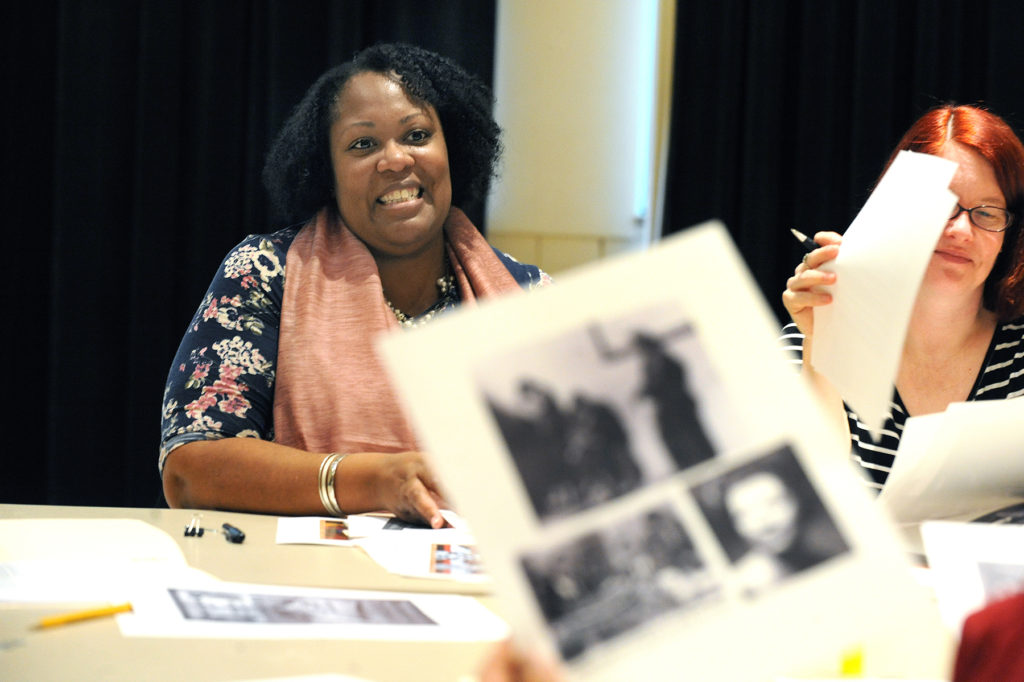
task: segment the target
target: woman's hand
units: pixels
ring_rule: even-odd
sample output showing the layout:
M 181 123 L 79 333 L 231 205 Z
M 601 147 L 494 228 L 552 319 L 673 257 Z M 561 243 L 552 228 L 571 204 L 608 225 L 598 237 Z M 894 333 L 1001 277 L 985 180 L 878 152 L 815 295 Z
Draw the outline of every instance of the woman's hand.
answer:
M 788 279 L 786 288 L 782 296 L 783 304 L 793 320 L 806 338 L 813 335 L 813 311 L 815 307 L 826 305 L 832 303 L 832 296 L 820 288 L 837 282 L 835 273 L 824 271 L 819 269 L 822 264 L 834 260 L 838 255 L 842 237 L 834 232 L 817 232 L 813 240 L 821 246 L 806 255 L 801 263 L 796 266 L 794 275 Z
M 411 451 L 397 453 L 376 453 L 372 455 L 376 467 L 375 484 L 377 498 L 383 505 L 383 509 L 406 521 L 427 523 L 433 528 L 441 528 L 446 523 L 440 513 L 440 509 L 446 506 L 437 481 L 427 464 L 423 453 Z M 338 486 L 345 485 L 343 480 Z
M 560 682 L 563 678 L 561 672 L 554 664 L 532 655 L 524 655 L 513 647 L 509 642 L 505 641 L 499 644 L 491 653 L 486 660 L 480 675 L 480 682 Z

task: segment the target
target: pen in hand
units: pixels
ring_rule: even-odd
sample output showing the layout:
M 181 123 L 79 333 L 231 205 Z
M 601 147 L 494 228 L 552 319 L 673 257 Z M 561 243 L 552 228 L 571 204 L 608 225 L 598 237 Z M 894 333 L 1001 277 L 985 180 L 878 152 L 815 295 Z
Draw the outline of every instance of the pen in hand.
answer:
M 821 246 L 801 232 L 791 227 L 791 232 L 801 244 L 808 254 Z

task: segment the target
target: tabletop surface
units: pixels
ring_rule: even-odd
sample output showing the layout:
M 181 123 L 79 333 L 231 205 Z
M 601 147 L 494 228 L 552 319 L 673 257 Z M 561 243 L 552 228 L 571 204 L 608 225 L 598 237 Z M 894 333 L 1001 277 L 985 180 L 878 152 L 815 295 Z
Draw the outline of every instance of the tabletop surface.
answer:
M 0 605 L 0 668 L 5 679 L 202 680 L 253 680 L 315 674 L 344 674 L 377 681 L 446 680 L 470 679 L 489 647 L 488 643 L 447 643 L 321 640 L 185 639 L 122 637 L 114 618 L 104 618 L 38 631 L 31 628 L 43 616 L 68 610 L 66 606 L 35 605 L 29 606 Z M 22 518 L 139 519 L 165 531 L 177 541 L 189 565 L 227 581 L 297 586 L 472 594 L 489 606 L 486 586 L 410 578 L 389 574 L 358 548 L 309 545 L 276 545 L 276 516 L 202 510 L 202 525 L 211 529 L 227 521 L 246 532 L 245 542 L 234 545 L 219 537 L 185 537 L 184 530 L 195 510 L 95 507 L 77 507 L 0 504 L 0 519 Z

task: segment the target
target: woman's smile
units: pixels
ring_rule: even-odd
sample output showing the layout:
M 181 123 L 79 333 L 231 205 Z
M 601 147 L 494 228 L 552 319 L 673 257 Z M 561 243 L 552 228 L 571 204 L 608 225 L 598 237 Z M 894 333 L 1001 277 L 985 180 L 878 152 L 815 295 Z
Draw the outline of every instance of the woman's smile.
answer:
M 417 188 L 404 188 L 390 191 L 378 198 L 377 202 L 385 206 L 395 206 L 395 205 L 409 202 L 413 200 L 422 198 L 423 192 L 422 187 Z
M 443 226 L 451 206 L 451 179 L 445 138 L 436 112 L 429 104 L 411 100 L 396 79 L 379 73 L 367 72 L 354 75 L 343 89 L 337 103 L 337 117 L 331 128 L 331 152 L 335 178 L 335 192 L 338 210 L 344 223 L 375 255 L 400 258 L 419 254 L 430 248 L 440 249 L 443 241 Z

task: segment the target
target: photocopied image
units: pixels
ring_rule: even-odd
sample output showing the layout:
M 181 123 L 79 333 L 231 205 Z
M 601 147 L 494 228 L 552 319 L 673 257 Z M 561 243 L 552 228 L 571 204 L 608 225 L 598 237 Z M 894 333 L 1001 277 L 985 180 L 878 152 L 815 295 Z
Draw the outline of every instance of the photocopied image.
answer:
M 430 571 L 435 574 L 442 575 L 478 575 L 483 573 L 483 568 L 478 554 L 473 546 L 458 544 L 435 544 L 431 546 Z
M 512 458 L 537 515 L 543 519 L 557 518 L 611 500 L 649 483 L 711 459 L 718 452 L 720 436 L 704 416 L 713 409 L 728 413 L 728 403 L 715 399 L 716 380 L 703 351 L 697 329 L 676 305 L 652 306 L 616 319 L 591 321 L 571 331 L 534 344 L 480 365 L 475 380 Z
M 688 609 L 712 599 L 718 594 L 718 586 L 697 552 L 689 536 L 668 504 L 634 517 L 625 519 L 602 531 L 586 533 L 561 546 L 525 554 L 522 558 L 522 565 L 545 619 L 554 635 L 563 658 L 570 660 L 584 653 L 588 648 L 650 622 L 664 614 Z
M 357 599 L 230 592 L 171 588 L 170 593 L 176 605 L 187 620 L 226 621 L 242 623 L 290 623 L 408 625 L 415 624 L 434 625 L 435 623 L 410 601 L 404 600 Z
M 916 590 L 898 539 L 851 470 L 847 449 L 777 345 L 778 329 L 720 223 L 695 227 L 642 253 L 630 253 L 560 277 L 557 285 L 457 312 L 421 329 L 380 339 L 381 354 L 453 503 L 469 524 L 494 585 L 499 611 L 521 642 L 564 660 L 569 679 L 601 682 L 625 679 L 659 679 L 685 659 L 688 679 L 773 680 L 783 676 L 834 677 L 839 660 L 854 647 L 882 647 L 907 630 L 938 640 L 935 606 Z M 884 659 L 870 673 L 898 671 L 905 661 Z M 647 287 L 623 287 L 641 280 Z
M 752 597 L 784 580 L 849 550 L 848 546 L 791 449 L 786 445 L 778 450 L 730 469 L 712 479 L 693 487 L 692 492 L 730 561 L 744 595 Z

